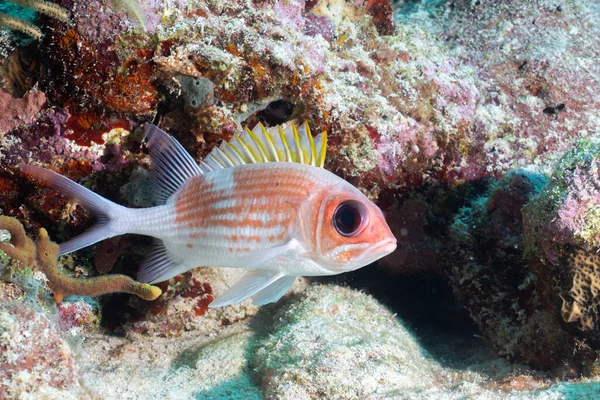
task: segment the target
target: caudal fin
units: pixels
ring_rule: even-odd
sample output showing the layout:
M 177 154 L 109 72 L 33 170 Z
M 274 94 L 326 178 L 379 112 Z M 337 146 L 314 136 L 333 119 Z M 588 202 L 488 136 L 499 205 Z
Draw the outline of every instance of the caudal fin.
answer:
M 52 171 L 43 168 L 25 164 L 20 164 L 20 169 L 52 187 L 62 192 L 73 201 L 79 204 L 90 212 L 97 218 L 98 222 L 91 228 L 82 234 L 73 238 L 66 242 L 60 244 L 60 255 L 66 254 L 88 246 L 110 237 L 116 236 L 125 233 L 115 231 L 111 227 L 110 221 L 114 219 L 117 215 L 123 212 L 126 208 L 110 201 L 69 179 Z

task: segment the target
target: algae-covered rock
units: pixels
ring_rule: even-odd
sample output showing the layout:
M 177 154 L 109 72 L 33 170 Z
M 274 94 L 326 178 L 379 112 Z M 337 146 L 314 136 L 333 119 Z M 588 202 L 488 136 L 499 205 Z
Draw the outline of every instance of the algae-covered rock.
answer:
M 258 343 L 251 364 L 262 383 L 267 398 L 288 399 L 341 399 L 364 398 L 368 396 L 384 396 L 393 392 L 416 391 L 433 385 L 437 380 L 438 366 L 418 345 L 413 336 L 396 318 L 392 313 L 368 295 L 342 287 L 330 286 L 312 286 L 298 299 L 283 307 L 276 315 L 272 333 Z
M 493 345 L 500 355 L 542 368 L 553 368 L 572 352 L 568 338 L 554 314 L 552 304 L 549 298 L 549 288 L 542 283 L 524 256 L 522 207 L 542 189 L 547 180 L 544 176 L 529 171 L 514 171 L 495 184 L 488 192 L 473 200 L 469 206 L 462 209 L 456 216 L 450 230 L 451 243 L 449 248 L 452 255 L 446 262 L 453 290 L 458 300 L 468 311 L 488 341 Z
M 74 355 L 58 329 L 44 314 L 27 303 L 21 302 L 0 302 L 0 398 L 4 399 L 31 398 L 46 398 L 85 399 L 90 397 L 82 387 L 79 380 L 79 370 L 75 363 Z
M 538 274 L 547 285 L 553 288 L 553 299 L 556 309 L 567 328 L 577 335 L 591 339 L 596 343 L 600 338 L 600 332 L 597 295 L 598 267 L 598 251 L 600 247 L 600 145 L 587 141 L 583 141 L 570 151 L 566 153 L 557 165 L 548 186 L 524 208 L 525 231 L 529 255 Z

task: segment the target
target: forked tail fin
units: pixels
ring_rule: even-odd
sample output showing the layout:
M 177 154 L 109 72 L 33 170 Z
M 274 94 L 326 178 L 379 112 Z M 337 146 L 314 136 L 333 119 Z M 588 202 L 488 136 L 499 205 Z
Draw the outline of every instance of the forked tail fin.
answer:
M 67 178 L 52 171 L 43 168 L 25 164 L 20 164 L 20 169 L 52 187 L 62 192 L 73 201 L 79 204 L 90 212 L 97 218 L 98 222 L 91 228 L 82 234 L 73 238 L 66 242 L 60 244 L 60 255 L 66 254 L 91 245 L 105 239 L 125 233 L 116 231 L 111 223 L 117 216 L 128 209 L 110 201 L 97 194 L 77 183 Z

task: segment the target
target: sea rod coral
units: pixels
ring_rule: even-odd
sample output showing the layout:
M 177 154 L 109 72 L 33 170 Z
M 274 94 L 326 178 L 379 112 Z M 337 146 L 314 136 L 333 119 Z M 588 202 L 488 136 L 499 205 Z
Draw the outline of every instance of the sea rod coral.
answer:
M 66 276 L 57 269 L 57 260 L 59 252 L 59 246 L 49 240 L 47 232 L 44 228 L 40 229 L 38 241 L 34 244 L 33 240 L 27 236 L 21 223 L 13 217 L 0 216 L 0 229 L 10 231 L 12 245 L 0 243 L 0 249 L 8 255 L 26 265 L 33 266 L 45 273 L 56 302 L 60 303 L 64 296 L 74 295 L 85 296 L 96 296 L 109 293 L 122 292 L 134 294 L 147 300 L 152 300 L 160 296 L 161 291 L 158 287 L 137 282 L 125 275 L 107 275 L 95 278 L 81 279 L 76 279 Z
M 8 1 L 24 8 L 28 8 L 63 22 L 67 22 L 69 19 L 68 13 L 65 9 L 54 3 L 43 0 L 10 0 Z M 39 39 L 43 36 L 40 28 L 24 19 L 6 13 L 0 12 L 0 27 L 6 26 L 10 29 L 22 32 L 36 39 Z

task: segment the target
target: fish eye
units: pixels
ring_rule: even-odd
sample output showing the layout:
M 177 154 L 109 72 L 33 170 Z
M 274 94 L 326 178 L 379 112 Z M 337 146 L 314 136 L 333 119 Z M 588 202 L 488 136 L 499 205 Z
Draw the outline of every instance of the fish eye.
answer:
M 364 226 L 363 222 L 366 218 L 366 210 L 362 204 L 353 200 L 341 202 L 333 213 L 333 223 L 338 233 L 344 236 L 355 236 L 363 225 Z

